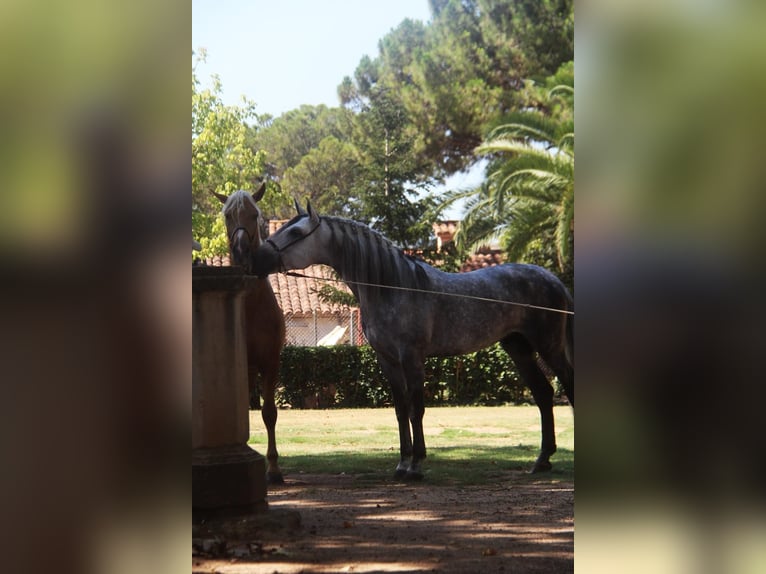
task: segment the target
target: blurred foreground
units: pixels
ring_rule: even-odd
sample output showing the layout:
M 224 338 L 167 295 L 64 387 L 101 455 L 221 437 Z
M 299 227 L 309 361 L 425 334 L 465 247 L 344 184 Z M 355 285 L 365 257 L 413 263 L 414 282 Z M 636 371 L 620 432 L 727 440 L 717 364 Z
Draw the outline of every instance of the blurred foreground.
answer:
M 577 385 L 580 404 L 577 421 L 576 567 L 579 572 L 763 572 L 766 567 L 766 512 L 763 479 L 766 469 L 766 435 L 762 427 L 766 389 L 759 367 L 764 347 L 762 282 L 766 274 L 762 252 L 766 233 L 761 222 L 766 202 L 762 134 L 766 96 L 766 38 L 762 35 L 763 9 L 747 3 L 713 2 L 634 3 L 590 2 L 577 12 L 576 65 L 580 170 L 576 174 Z
M 8 572 L 187 572 L 190 518 L 188 464 L 191 329 L 189 249 L 188 71 L 190 14 L 186 3 L 141 1 L 125 4 L 87 0 L 35 3 L 11 0 L 0 7 L 2 136 L 0 143 L 0 386 L 2 397 L 0 416 L 3 471 L 0 475 L 0 566 Z

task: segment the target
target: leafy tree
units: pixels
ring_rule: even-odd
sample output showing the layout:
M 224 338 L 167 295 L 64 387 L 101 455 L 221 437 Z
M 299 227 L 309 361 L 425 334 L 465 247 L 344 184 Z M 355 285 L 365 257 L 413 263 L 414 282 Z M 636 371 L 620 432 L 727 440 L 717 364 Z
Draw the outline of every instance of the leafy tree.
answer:
M 202 257 L 227 253 L 228 246 L 224 225 L 219 215 L 221 204 L 210 192 L 216 192 L 228 195 L 237 189 L 256 190 L 264 168 L 263 154 L 252 149 L 246 142 L 247 120 L 255 117 L 255 103 L 243 98 L 242 106 L 227 106 L 221 101 L 222 85 L 218 76 L 212 76 L 212 86 L 204 89 L 196 74 L 197 62 L 204 61 L 205 53 L 202 49 L 192 68 L 192 220 L 193 236 L 202 244 Z M 285 201 L 275 193 L 269 193 L 263 200 L 266 207 Z
M 319 188 L 335 176 L 348 175 L 349 150 L 335 144 L 347 142 L 352 112 L 342 108 L 329 108 L 323 105 L 315 106 L 304 105 L 297 109 L 290 111 L 275 119 L 267 116 L 260 117 L 258 124 L 250 127 L 247 136 L 248 145 L 255 150 L 259 150 L 264 154 L 266 175 L 270 181 L 280 188 L 283 197 L 302 197 L 306 195 L 317 201 L 316 207 L 326 207 Z M 292 216 L 292 202 L 288 201 L 274 207 L 276 211 L 268 214 L 284 218 Z M 350 187 L 346 177 L 336 183 L 338 190 L 329 190 L 327 194 L 331 199 L 337 193 L 342 193 Z M 331 151 L 341 153 L 341 163 L 346 167 L 342 169 L 332 165 Z M 336 205 L 337 201 L 330 199 L 327 204 Z M 325 146 L 320 150 L 323 141 Z M 305 160 L 304 166 L 299 165 Z
M 425 217 L 434 202 L 423 194 L 437 179 L 466 168 L 476 161 L 475 149 L 482 143 L 482 135 L 504 115 L 529 103 L 524 77 L 550 74 L 561 61 L 572 58 L 572 1 L 564 0 L 432 0 L 432 19 L 428 24 L 406 19 L 380 41 L 377 58 L 362 57 L 352 77 L 345 77 L 337 89 L 343 107 L 303 106 L 275 119 L 265 116 L 247 133 L 251 148 L 265 151 L 267 177 L 278 184 L 285 195 L 311 198 L 319 210 L 368 222 L 402 245 L 424 247 L 431 232 Z M 286 217 L 292 214 L 287 206 L 276 214 Z
M 304 106 L 275 119 L 264 115 L 248 130 L 247 139 L 251 149 L 265 152 L 265 172 L 286 196 L 310 197 L 320 211 L 352 217 L 369 223 L 403 246 L 425 248 L 431 232 L 427 218 L 435 217 L 434 201 L 426 195 L 429 185 L 476 162 L 478 148 L 500 165 L 506 151 L 478 147 L 494 125 L 514 123 L 514 109 L 548 115 L 555 104 L 532 89 L 526 78 L 542 78 L 552 73 L 560 63 L 573 57 L 572 0 L 431 0 L 432 21 L 428 24 L 406 19 L 380 41 L 377 58 L 362 57 L 352 77 L 345 77 L 337 89 L 343 107 Z M 507 133 L 498 127 L 492 139 L 513 139 L 515 146 L 526 140 L 531 149 L 545 145 L 530 135 Z M 551 250 L 547 240 L 540 245 L 540 257 L 549 255 L 557 265 L 567 257 L 567 246 Z M 529 243 L 521 239 L 522 225 L 518 223 L 519 243 L 527 245 L 527 255 L 531 254 L 539 229 L 531 225 Z M 291 214 L 288 201 L 275 214 L 285 218 Z M 486 187 L 487 193 L 497 187 L 493 180 Z M 530 214 L 528 219 L 535 222 L 543 216 Z M 481 225 L 492 224 L 489 213 Z M 479 193 L 471 199 L 479 202 Z
M 364 104 L 356 118 L 352 140 L 357 149 L 359 161 L 357 182 L 354 195 L 358 199 L 352 214 L 354 218 L 368 223 L 399 245 L 411 247 L 427 244 L 430 234 L 430 226 L 424 219 L 424 214 L 430 209 L 432 201 L 427 197 L 421 196 L 432 180 L 422 174 L 427 173 L 412 150 L 413 143 L 406 110 L 384 90 L 373 90 L 369 95 L 369 103 Z
M 295 166 L 287 169 L 281 182 L 283 190 L 302 201 L 310 199 L 314 207 L 321 213 L 346 216 L 350 217 L 353 213 L 353 188 L 357 179 L 358 165 L 358 157 L 355 147 L 349 142 L 340 140 L 333 136 L 328 136 L 301 158 L 300 162 Z
M 246 119 L 254 116 L 254 103 L 245 100 L 242 107 L 226 106 L 221 99 L 222 88 L 220 78 L 212 76 L 212 86 L 208 88 L 203 87 L 196 74 L 197 63 L 205 60 L 205 53 L 203 49 L 192 67 L 192 235 L 202 244 L 202 257 L 226 253 L 228 248 L 224 226 L 218 215 L 221 205 L 211 192 L 228 194 L 238 189 L 255 189 L 255 184 L 263 168 L 263 157 L 245 144 Z
M 574 13 L 572 0 L 512 0 L 512 2 L 492 0 L 480 0 L 473 2 L 480 14 L 485 14 L 480 19 L 480 26 L 490 50 L 500 52 L 506 51 L 509 55 L 515 52 L 515 56 L 501 58 L 501 60 L 518 62 L 522 69 L 518 69 L 515 81 L 524 78 L 542 78 L 556 72 L 560 65 L 574 58 Z M 510 45 L 506 40 L 513 37 L 514 42 Z
M 360 98 L 368 98 L 374 90 L 386 89 L 404 108 L 414 129 L 413 152 L 431 161 L 430 172 L 437 176 L 444 176 L 465 169 L 475 161 L 474 150 L 489 126 L 501 116 L 517 108 L 525 78 L 549 76 L 562 63 L 573 58 L 573 9 L 571 0 L 431 0 L 432 22 L 427 25 L 407 19 L 380 41 L 378 57 L 374 60 L 365 57 L 360 62 L 353 79 L 346 77 L 338 89 L 341 100 L 348 108 L 357 109 Z
M 453 240 L 438 249 L 435 241 L 427 248 L 419 251 L 418 256 L 431 265 L 443 271 L 450 272 L 460 272 L 461 269 L 467 258 L 468 254 L 465 250 L 459 249 Z
M 474 248 L 496 239 L 500 240 L 512 260 L 534 262 L 548 267 L 552 261 L 560 274 L 571 278 L 574 217 L 574 169 L 573 66 L 571 62 L 562 67 L 557 74 L 549 79 L 545 88 L 535 88 L 540 96 L 538 105 L 506 116 L 504 123 L 492 130 L 486 140 L 477 149 L 477 153 L 489 156 L 492 160 L 488 169 L 488 180 L 477 189 L 449 194 L 444 205 L 460 199 L 467 200 L 465 217 L 455 237 L 457 244 Z

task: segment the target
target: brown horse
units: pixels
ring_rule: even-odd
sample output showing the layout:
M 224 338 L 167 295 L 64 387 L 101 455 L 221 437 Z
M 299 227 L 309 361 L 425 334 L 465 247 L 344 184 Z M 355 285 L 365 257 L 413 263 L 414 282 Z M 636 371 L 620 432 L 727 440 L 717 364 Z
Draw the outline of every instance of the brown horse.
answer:
M 279 370 L 280 355 L 285 339 L 285 326 L 284 317 L 267 278 L 252 281 L 245 297 L 245 307 L 249 394 L 251 408 L 258 408 L 258 379 L 260 375 L 263 401 L 261 410 L 268 437 L 267 457 L 268 463 L 267 476 L 270 483 L 283 483 L 283 478 L 278 462 L 275 434 L 277 411 L 275 403 L 275 391 Z M 223 204 L 222 214 L 225 220 L 232 264 L 242 266 L 250 275 L 253 254 L 267 233 L 257 202 L 263 197 L 265 190 L 265 181 L 254 194 L 239 190 L 228 196 L 213 192 Z

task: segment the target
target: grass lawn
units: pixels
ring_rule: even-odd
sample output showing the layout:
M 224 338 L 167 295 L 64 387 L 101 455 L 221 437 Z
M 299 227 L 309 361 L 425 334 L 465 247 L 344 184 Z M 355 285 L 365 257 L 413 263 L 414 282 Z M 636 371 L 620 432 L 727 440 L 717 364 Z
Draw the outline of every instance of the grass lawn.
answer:
M 530 476 L 546 476 L 556 480 L 574 480 L 574 449 L 573 412 L 569 406 L 554 407 L 558 452 L 552 457 L 553 471 L 544 475 L 526 475 L 517 471 L 529 469 L 537 456 L 540 442 L 540 421 L 538 408 L 534 406 L 502 406 L 498 407 L 435 407 L 426 409 L 424 420 L 425 435 L 428 457 L 424 465 L 425 478 L 432 484 L 481 484 L 494 481 L 531 480 Z M 353 474 L 361 482 L 389 480 L 399 459 L 398 429 L 393 407 L 376 409 L 280 410 L 277 426 L 277 444 L 280 455 L 280 465 L 285 475 L 312 474 Z M 266 435 L 259 411 L 250 411 L 250 445 L 261 453 L 266 453 Z

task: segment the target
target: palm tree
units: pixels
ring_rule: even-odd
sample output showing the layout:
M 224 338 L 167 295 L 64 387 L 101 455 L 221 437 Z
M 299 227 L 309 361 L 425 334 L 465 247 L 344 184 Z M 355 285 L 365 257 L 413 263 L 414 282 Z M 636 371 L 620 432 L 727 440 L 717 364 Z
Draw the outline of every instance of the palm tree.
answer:
M 532 107 L 510 115 L 503 124 L 491 131 L 486 139 L 476 150 L 477 154 L 489 156 L 491 160 L 486 181 L 476 189 L 448 194 L 445 205 L 461 199 L 466 200 L 464 217 L 455 239 L 459 247 L 474 249 L 499 239 L 511 260 L 528 261 L 536 258 L 533 253 L 551 252 L 560 273 L 571 272 L 574 217 L 574 129 L 573 110 L 574 88 L 566 82 L 546 92 L 538 107 Z

